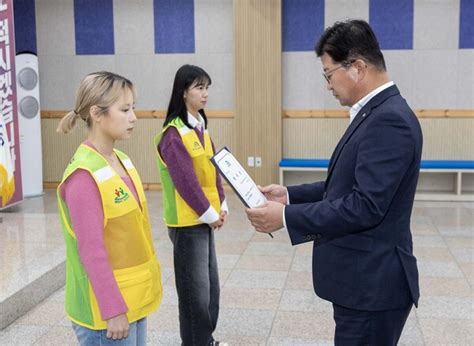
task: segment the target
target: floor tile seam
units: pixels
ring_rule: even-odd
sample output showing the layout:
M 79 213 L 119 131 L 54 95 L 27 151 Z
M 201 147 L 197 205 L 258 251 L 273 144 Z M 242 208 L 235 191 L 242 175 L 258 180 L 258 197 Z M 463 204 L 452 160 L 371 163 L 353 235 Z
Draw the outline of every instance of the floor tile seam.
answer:
M 247 271 L 260 272 L 264 271 L 269 272 L 285 272 L 284 270 L 268 268 L 260 269 L 251 269 L 243 267 L 239 267 L 235 266 L 233 269 L 235 268 L 237 270 L 243 270 Z M 290 270 L 285 271 L 288 272 L 290 272 Z
M 235 265 L 230 269 L 230 273 L 227 276 L 222 284 L 222 287 L 226 287 L 226 285 L 228 282 L 233 273 L 236 269 L 237 264 L 240 260 L 242 256 L 242 254 L 238 254 L 239 257 L 235 263 Z
M 39 242 L 18 242 L 21 243 L 23 247 L 24 246 L 33 246 L 41 244 L 46 245 L 45 247 L 34 247 L 37 249 L 44 250 L 44 252 L 39 256 L 43 257 L 44 255 L 48 255 L 52 254 L 53 251 L 58 251 L 62 248 L 66 249 L 65 245 L 64 248 L 62 245 L 64 244 L 60 243 Z M 35 250 L 26 251 L 24 248 L 22 252 L 27 252 L 32 253 L 30 252 Z M 0 250 L 0 254 L 4 253 Z M 52 245 L 51 248 L 47 245 Z M 36 259 L 39 257 L 35 257 Z
M 414 308 L 416 309 L 414 310 L 416 319 L 417 325 L 422 337 L 423 343 L 423 345 L 426 345 L 426 341 L 425 336 L 423 330 L 423 329 L 420 324 L 420 318 L 418 314 L 418 308 Z
M 470 293 L 469 294 L 459 295 L 451 295 L 441 294 L 443 295 L 437 294 L 423 294 L 423 299 L 428 298 L 438 297 L 455 298 L 470 298 L 474 300 L 474 290 L 471 286 L 470 291 Z
M 456 296 L 436 295 L 431 295 L 426 297 L 427 301 L 428 300 L 432 298 L 438 299 L 436 298 L 445 299 L 446 299 L 450 307 L 451 305 L 452 307 L 452 301 L 455 300 L 457 304 L 458 303 L 462 305 L 464 305 L 464 301 L 468 301 L 472 303 L 473 294 L 469 295 L 471 296 Z M 417 311 L 421 308 L 420 307 L 415 311 L 417 312 L 417 316 L 421 318 L 421 313 Z M 471 304 L 471 309 L 474 313 L 474 305 Z M 423 305 L 423 300 L 426 298 L 421 298 L 422 300 L 422 307 Z M 470 319 L 474 321 L 474 318 Z
M 58 215 L 57 211 L 53 212 L 41 212 L 37 211 L 31 212 L 24 212 L 18 211 L 12 212 L 14 211 L 10 212 L 0 212 L 0 217 L 4 217 L 4 221 L 5 220 L 5 216 L 11 215 L 13 217 L 20 215 L 27 215 L 25 216 L 34 215 L 41 215 L 54 216 L 58 216 Z
M 30 345 L 34 345 L 38 343 L 40 339 L 48 333 L 51 328 L 51 326 L 28 325 L 27 327 L 45 327 L 45 330 L 37 335 L 36 336 L 32 341 L 31 344 L 25 344 L 25 346 Z M 23 329 L 24 326 L 15 324 L 18 320 L 18 319 L 14 321 L 4 329 L 0 330 L 0 334 L 3 333 L 5 335 L 10 332 L 11 332 L 11 329 Z
M 469 284 L 469 280 L 466 279 L 464 275 L 456 276 L 441 276 L 425 275 L 421 275 L 418 277 L 427 278 L 431 278 L 450 279 L 465 279 Z M 462 273 L 462 271 L 460 268 L 459 271 L 460 269 Z
M 267 336 L 267 343 L 265 344 L 269 345 L 269 339 L 271 338 L 272 332 L 274 328 L 274 324 L 279 311 L 280 311 L 280 308 L 285 291 L 285 287 L 287 286 L 290 271 L 295 260 L 296 253 L 296 249 L 294 249 L 290 263 L 288 271 L 286 273 L 286 278 L 281 290 L 282 291 L 275 313 L 271 322 L 271 328 L 269 329 L 269 333 Z
M 57 320 L 53 322 L 52 320 L 51 323 L 45 322 L 44 323 L 40 322 L 24 322 L 20 320 L 24 318 L 26 319 L 30 317 L 28 316 L 31 315 L 32 311 L 30 310 L 22 316 L 21 316 L 16 320 L 13 323 L 19 327 L 50 327 L 61 326 L 61 322 L 63 321 L 64 317 L 65 316 L 62 316 Z
M 55 327 L 53 326 L 48 326 L 50 327 L 46 329 L 44 333 L 43 333 L 34 341 L 33 341 L 32 345 L 38 345 L 41 339 L 48 334 L 51 329 Z
M 412 240 L 416 238 L 418 238 L 421 240 L 428 238 L 434 238 L 435 240 L 439 238 L 443 238 L 443 235 L 440 234 L 438 230 L 438 234 L 427 234 L 429 235 L 423 234 L 417 234 L 412 232 Z M 431 244 L 427 244 L 419 245 L 420 247 L 429 248 L 443 248 L 448 246 L 444 243 L 446 242 L 442 242 L 441 246 L 437 243 Z
M 50 251 L 48 251 L 48 253 L 44 255 L 32 258 L 25 261 L 23 260 L 15 262 L 17 263 L 16 267 L 18 268 L 14 268 L 14 271 L 18 271 L 20 269 L 26 269 L 34 265 L 38 266 L 38 268 L 51 265 L 55 267 L 65 261 L 54 254 Z M 0 271 L 7 269 L 5 263 L 5 265 Z M 45 260 L 49 262 L 50 263 L 41 263 L 43 262 L 40 262 Z M 13 264 L 15 263 L 10 263 Z
M 253 273 L 258 272 L 256 273 L 263 272 L 280 273 L 289 273 L 289 271 L 281 270 L 271 270 L 267 269 L 265 270 L 261 270 L 243 269 L 235 269 L 236 271 L 245 272 L 251 272 Z
M 418 321 L 429 320 L 442 321 L 446 322 L 447 321 L 451 322 L 455 321 L 460 322 L 472 322 L 474 325 L 474 320 L 472 319 L 453 318 L 449 318 L 445 317 L 441 318 L 439 317 L 419 317 Z
M 64 262 L 64 261 L 60 263 L 59 263 L 49 270 L 43 273 L 40 273 L 40 275 L 31 280 L 27 281 L 22 281 L 18 283 L 23 284 L 21 287 L 15 287 L 11 289 L 15 291 L 8 292 L 8 296 L 4 295 L 6 294 L 0 290 L 0 303 L 4 302 L 7 299 L 19 292 L 19 290 L 23 289 L 25 288 L 39 279 L 44 275 L 49 273 L 50 271 L 55 269 L 59 266 L 61 266 Z
M 460 264 L 455 260 L 448 260 L 430 259 L 424 259 L 422 258 L 417 261 L 420 262 L 424 264 L 435 264 L 433 265 L 444 264 L 455 263 L 456 265 Z M 450 255 L 451 256 L 452 256 L 451 252 Z
M 427 298 L 446 298 L 450 299 L 455 298 L 474 298 L 474 290 L 472 290 L 470 295 L 466 296 L 450 296 L 441 294 L 441 295 L 438 294 L 427 296 Z
M 246 256 L 251 256 L 268 257 L 285 258 L 286 258 L 291 254 L 275 255 L 267 255 L 251 254 L 242 254 Z M 291 256 L 293 255 L 292 253 Z
M 462 269 L 456 257 L 453 253 L 443 234 L 441 234 L 441 236 L 442 240 L 446 247 L 447 247 L 448 251 L 453 258 L 458 268 L 461 272 L 463 276 L 468 283 L 470 282 L 469 279 L 465 273 Z M 439 232 L 439 229 L 437 225 L 435 223 L 434 227 L 435 226 L 438 232 Z
M 421 316 L 418 321 L 435 320 L 438 322 L 440 321 L 447 322 L 456 322 L 463 323 L 470 322 L 474 324 L 474 319 L 461 318 L 445 317 L 429 316 L 425 317 Z
M 221 310 L 235 310 L 244 311 L 263 312 L 275 312 L 275 314 L 280 310 L 276 310 L 273 308 L 259 308 L 241 307 L 232 307 L 226 306 L 221 304 L 220 306 Z
M 21 242 L 21 244 L 48 244 L 46 245 L 52 244 L 50 240 L 38 241 L 24 240 L 20 240 Z M 64 244 L 64 239 L 62 234 L 60 232 L 58 235 L 58 240 L 57 244 Z M 55 244 L 57 243 L 52 243 Z
M 260 311 L 269 312 L 274 312 L 275 316 L 278 312 L 278 310 L 272 309 L 264 309 L 250 308 L 232 307 L 222 307 L 222 305 L 220 310 L 235 311 L 243 311 L 250 312 L 248 311 L 255 312 L 262 312 Z
M 474 321 L 474 318 L 462 318 L 442 317 L 444 318 L 436 317 L 426 317 L 422 316 L 424 312 L 421 312 L 417 311 L 421 308 L 418 308 L 416 311 L 417 318 L 420 319 L 424 318 L 424 319 L 428 318 L 441 319 L 447 319 L 454 320 L 452 319 L 459 320 L 465 320 Z M 435 296 L 435 297 L 451 299 L 465 300 L 469 300 L 472 302 L 472 297 L 457 297 L 439 296 Z M 473 316 L 472 312 L 474 312 L 474 309 L 472 303 L 471 305 L 471 316 Z M 463 301 L 459 301 L 457 302 L 463 305 Z M 448 302 L 451 307 L 452 303 Z
M 54 270 L 57 266 L 62 265 L 65 261 L 65 259 L 59 258 L 54 257 L 56 256 L 51 257 L 55 259 L 56 260 L 50 263 L 47 263 L 48 270 L 41 274 L 33 280 L 33 281 L 45 274 L 52 270 Z M 31 265 L 38 265 L 39 259 L 37 258 L 38 259 L 33 259 L 24 263 L 20 266 L 20 269 L 24 270 L 28 270 Z M 41 267 L 46 267 L 42 265 L 41 265 Z M 32 281 L 28 281 L 31 282 L 33 282 Z
M 453 250 L 468 251 L 473 251 L 474 253 L 474 244 L 470 246 L 454 247 L 452 247 L 448 245 L 448 249 L 449 251 L 452 255 L 457 263 L 461 264 L 472 263 L 474 262 L 474 257 L 472 257 L 471 261 L 468 261 L 458 260 L 456 256 L 454 255 Z M 473 243 L 474 243 L 474 238 L 471 238 Z M 473 226 L 473 230 L 474 232 L 474 228 Z

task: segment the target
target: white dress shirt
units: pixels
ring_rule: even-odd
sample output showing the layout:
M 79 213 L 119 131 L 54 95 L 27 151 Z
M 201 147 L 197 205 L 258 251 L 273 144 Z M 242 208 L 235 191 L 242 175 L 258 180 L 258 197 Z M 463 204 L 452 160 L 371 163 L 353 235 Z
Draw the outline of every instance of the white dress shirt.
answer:
M 375 89 L 365 96 L 360 100 L 353 105 L 350 110 L 350 120 L 349 124 L 351 123 L 357 114 L 371 99 L 382 91 L 393 85 L 395 85 L 394 84 L 393 80 L 382 85 Z
M 189 124 L 194 128 L 198 127 L 198 130 L 203 131 L 204 128 L 205 130 L 205 124 L 204 120 L 199 112 L 198 111 L 197 117 L 193 116 L 189 111 L 187 114 L 187 119 Z

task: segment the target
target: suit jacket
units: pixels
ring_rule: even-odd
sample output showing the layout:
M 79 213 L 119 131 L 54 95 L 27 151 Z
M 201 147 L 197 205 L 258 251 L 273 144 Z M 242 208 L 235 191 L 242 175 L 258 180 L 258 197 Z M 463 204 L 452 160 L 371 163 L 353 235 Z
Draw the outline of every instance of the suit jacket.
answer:
M 419 172 L 422 148 L 422 132 L 417 118 L 400 94 L 397 86 L 391 86 L 373 97 L 358 113 L 339 142 L 330 160 L 326 181 L 288 187 L 290 205 L 285 207 L 286 224 L 293 245 L 313 240 L 313 281 L 316 294 L 326 300 L 353 309 L 375 311 L 403 308 L 419 301 L 418 273 L 416 259 L 413 255 L 410 221 Z

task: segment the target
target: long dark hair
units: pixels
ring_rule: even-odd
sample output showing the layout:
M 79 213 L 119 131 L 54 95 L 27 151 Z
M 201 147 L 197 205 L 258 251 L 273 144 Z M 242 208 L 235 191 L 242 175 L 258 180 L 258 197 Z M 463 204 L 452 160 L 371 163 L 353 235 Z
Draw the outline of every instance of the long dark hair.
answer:
M 176 73 L 171 96 L 165 121 L 163 126 L 165 126 L 177 117 L 179 117 L 190 129 L 191 127 L 187 120 L 187 109 L 184 100 L 184 93 L 188 88 L 194 84 L 201 85 L 211 85 L 211 79 L 207 72 L 197 66 L 187 64 L 180 67 Z M 207 118 L 203 109 L 202 108 L 199 112 L 205 123 L 205 128 L 207 128 Z

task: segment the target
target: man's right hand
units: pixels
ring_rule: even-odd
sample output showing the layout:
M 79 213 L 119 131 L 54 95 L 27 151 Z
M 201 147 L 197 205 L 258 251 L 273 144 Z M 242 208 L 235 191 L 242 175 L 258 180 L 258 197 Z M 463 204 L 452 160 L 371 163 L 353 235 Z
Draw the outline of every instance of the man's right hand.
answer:
M 285 186 L 274 184 L 273 184 L 263 187 L 258 186 L 260 190 L 265 196 L 269 201 L 273 201 L 281 203 L 285 205 L 288 204 L 287 195 L 287 189 Z
M 128 337 L 129 331 L 129 323 L 126 314 L 121 314 L 107 320 L 107 332 L 106 337 L 110 339 L 116 340 L 120 340 Z

